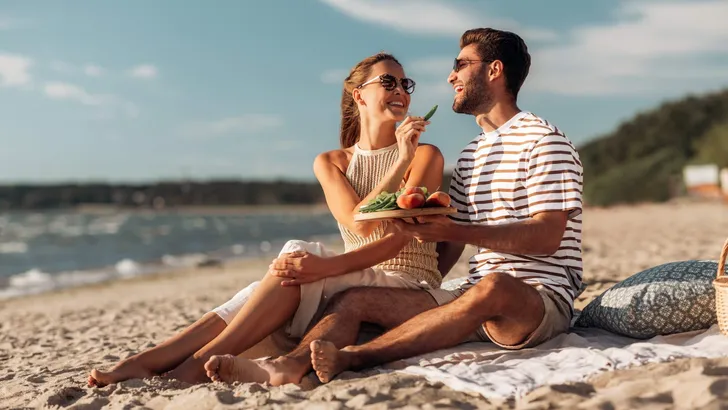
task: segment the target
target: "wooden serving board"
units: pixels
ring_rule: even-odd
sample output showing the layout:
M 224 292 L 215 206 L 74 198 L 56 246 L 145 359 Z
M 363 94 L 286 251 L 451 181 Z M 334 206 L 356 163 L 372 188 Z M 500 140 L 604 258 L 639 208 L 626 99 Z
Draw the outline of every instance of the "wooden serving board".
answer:
M 429 215 L 446 215 L 455 213 L 456 209 L 453 207 L 427 207 L 429 208 L 402 209 L 364 213 L 359 213 L 355 215 L 355 221 L 380 220 L 389 219 L 410 218 Z

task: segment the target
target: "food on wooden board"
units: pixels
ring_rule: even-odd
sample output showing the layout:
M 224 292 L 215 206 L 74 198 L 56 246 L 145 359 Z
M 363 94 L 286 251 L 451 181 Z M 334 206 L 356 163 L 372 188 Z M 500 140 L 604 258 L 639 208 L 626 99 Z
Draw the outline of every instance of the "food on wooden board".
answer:
M 364 213 L 402 209 L 413 209 L 429 207 L 449 207 L 451 202 L 450 197 L 447 193 L 439 191 L 429 194 L 426 187 L 405 187 L 394 193 L 382 192 L 364 206 L 360 207 L 359 212 Z

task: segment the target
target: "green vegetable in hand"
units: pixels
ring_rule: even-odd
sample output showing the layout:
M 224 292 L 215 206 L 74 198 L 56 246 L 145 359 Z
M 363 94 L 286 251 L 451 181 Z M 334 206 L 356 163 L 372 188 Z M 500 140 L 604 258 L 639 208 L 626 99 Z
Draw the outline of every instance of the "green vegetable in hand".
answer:
M 438 105 L 434 105 L 428 113 L 424 116 L 424 120 L 426 121 L 430 119 L 434 114 L 438 107 Z
M 359 213 L 368 213 L 382 211 L 402 209 L 398 205 L 397 201 L 398 197 L 404 193 L 408 188 L 404 187 L 393 193 L 389 193 L 385 191 L 381 193 L 371 200 L 365 205 L 359 208 Z M 429 194 L 427 188 L 423 186 L 418 188 L 422 191 L 424 198 L 428 198 Z
M 360 212 L 371 212 L 379 209 L 384 206 L 390 197 L 390 196 L 395 195 L 384 191 L 378 195 L 372 200 L 364 206 L 360 207 Z

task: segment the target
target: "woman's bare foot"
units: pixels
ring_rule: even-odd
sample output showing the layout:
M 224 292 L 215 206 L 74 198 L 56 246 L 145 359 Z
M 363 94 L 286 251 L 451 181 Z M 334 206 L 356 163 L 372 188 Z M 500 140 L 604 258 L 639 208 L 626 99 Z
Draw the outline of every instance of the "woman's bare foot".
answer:
M 199 384 L 209 382 L 208 378 L 205 376 L 204 359 L 202 358 L 189 357 L 189 358 L 175 368 L 166 373 L 161 376 L 167 379 L 172 379 L 191 384 Z
M 92 370 L 90 375 L 88 378 L 88 387 L 103 387 L 107 385 L 131 379 L 140 378 L 149 378 L 155 376 L 154 373 L 136 364 L 128 362 L 122 362 L 107 372 L 105 372 L 95 369 Z
M 251 360 L 231 355 L 217 355 L 211 357 L 205 365 L 205 369 L 209 378 L 214 381 L 220 381 L 228 383 L 237 382 L 247 382 L 268 383 L 274 386 L 278 386 L 291 383 L 298 384 L 309 369 L 308 363 L 284 357 L 271 360 Z
M 350 366 L 350 356 L 346 351 L 337 349 L 333 343 L 323 340 L 315 340 L 310 344 L 311 356 L 311 362 L 316 373 L 319 379 L 322 383 L 327 383 L 342 371 L 347 370 Z

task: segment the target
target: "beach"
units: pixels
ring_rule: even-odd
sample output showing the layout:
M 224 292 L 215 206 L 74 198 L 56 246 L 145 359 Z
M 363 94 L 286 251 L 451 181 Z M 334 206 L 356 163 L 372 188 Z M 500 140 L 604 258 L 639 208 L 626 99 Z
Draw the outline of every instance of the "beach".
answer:
M 519 400 L 491 401 L 474 394 L 460 392 L 417 376 L 395 372 L 381 373 L 376 369 L 344 373 L 328 385 L 321 385 L 311 373 L 300 386 L 269 387 L 264 385 L 212 383 L 192 386 L 159 378 L 126 381 L 101 388 L 88 388 L 85 381 L 92 367 L 108 368 L 119 360 L 167 339 L 265 273 L 269 258 L 230 261 L 216 266 L 190 268 L 72 288 L 0 301 L 0 408 L 159 408 L 215 409 L 220 408 L 528 408 L 717 408 L 728 405 L 728 359 L 685 359 L 598 374 L 583 382 L 539 387 Z M 728 234 L 728 206 L 715 202 L 682 201 L 659 204 L 645 204 L 607 208 L 586 208 L 583 219 L 584 280 L 589 286 L 576 302 L 577 310 L 616 283 L 646 268 L 668 262 L 691 259 L 716 259 Z M 468 248 L 446 280 L 465 275 L 472 248 Z M 328 245 L 341 252 L 343 246 L 336 241 Z

